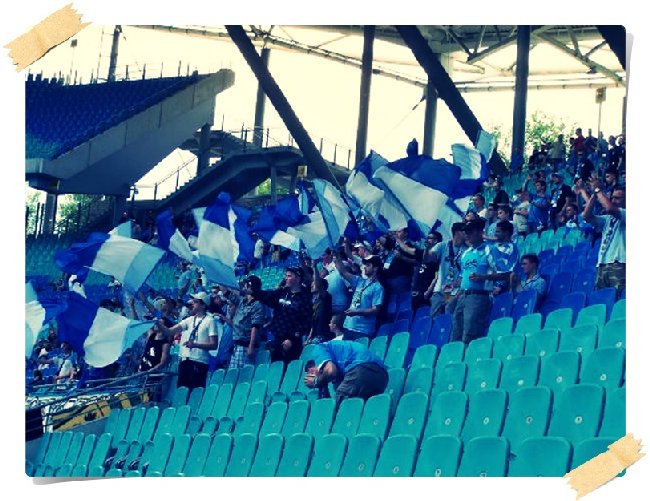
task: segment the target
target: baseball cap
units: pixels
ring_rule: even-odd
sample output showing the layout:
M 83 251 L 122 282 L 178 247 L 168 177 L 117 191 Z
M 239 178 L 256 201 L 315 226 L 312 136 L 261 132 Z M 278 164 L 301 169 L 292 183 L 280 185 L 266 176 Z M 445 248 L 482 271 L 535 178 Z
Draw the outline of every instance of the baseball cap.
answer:
M 194 299 L 200 300 L 201 301 L 207 306 L 210 302 L 209 295 L 205 292 L 201 291 L 194 294 L 190 294 L 190 296 Z
M 377 268 L 381 268 L 383 265 L 382 259 L 378 256 L 376 255 L 372 255 L 363 259 L 363 263 L 366 264 L 371 264 Z

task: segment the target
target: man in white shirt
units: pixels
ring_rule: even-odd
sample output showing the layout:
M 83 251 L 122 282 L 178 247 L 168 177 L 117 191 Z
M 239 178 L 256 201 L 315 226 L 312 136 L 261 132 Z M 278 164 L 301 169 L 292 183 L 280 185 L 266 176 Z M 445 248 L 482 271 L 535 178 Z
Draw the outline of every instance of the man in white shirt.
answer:
M 211 314 L 207 313 L 207 306 L 210 298 L 206 292 L 199 292 L 192 295 L 189 302 L 190 312 L 189 316 L 170 328 L 167 328 L 161 319 L 158 323 L 159 327 L 170 339 L 177 334 L 181 333 L 179 356 L 178 376 L 177 387 L 184 386 L 191 390 L 196 387 L 205 387 L 207 377 L 209 357 L 209 351 L 218 348 L 218 326 Z

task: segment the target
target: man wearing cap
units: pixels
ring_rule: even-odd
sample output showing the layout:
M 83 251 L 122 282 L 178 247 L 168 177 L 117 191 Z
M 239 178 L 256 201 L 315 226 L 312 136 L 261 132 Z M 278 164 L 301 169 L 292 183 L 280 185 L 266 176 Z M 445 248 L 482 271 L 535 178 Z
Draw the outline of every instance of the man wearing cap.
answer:
M 316 345 L 312 353 L 312 359 L 307 361 L 305 368 L 306 372 L 304 382 L 307 387 L 319 389 L 319 398 L 328 397 L 328 385 L 331 381 L 336 389 L 335 399 L 337 408 L 343 399 L 358 397 L 366 400 L 372 396 L 380 394 L 385 391 L 388 381 L 388 375 L 386 367 L 383 362 L 364 345 L 353 341 L 335 340 Z
M 259 333 L 265 321 L 264 309 L 261 303 L 253 297 L 254 293 L 260 291 L 262 287 L 262 283 L 259 277 L 251 275 L 244 282 L 242 296 L 233 295 L 233 301 L 236 306 L 236 310 L 232 322 L 232 326 L 233 332 L 232 336 L 234 348 L 230 361 L 229 368 L 240 368 L 247 364 L 254 364 L 256 347 L 258 342 Z
M 205 387 L 207 377 L 209 358 L 209 351 L 218 348 L 218 328 L 213 316 L 207 313 L 209 297 L 205 291 L 192 294 L 188 303 L 190 310 L 189 316 L 170 328 L 166 327 L 163 320 L 158 320 L 158 325 L 161 331 L 170 338 L 177 334 L 181 333 L 179 356 L 178 376 L 177 387 L 184 386 L 191 390 L 196 387 Z
M 483 242 L 484 221 L 479 220 L 466 223 L 465 228 L 466 241 L 469 246 L 460 257 L 461 277 L 460 289 L 456 307 L 454 311 L 452 341 L 462 341 L 467 345 L 474 339 L 484 336 L 486 333 L 491 306 L 490 294 L 492 281 L 509 279 L 510 273 L 500 273 L 498 268 L 497 261 L 493 247 Z
M 349 284 L 355 288 L 350 306 L 344 313 L 346 318 L 343 324 L 344 340 L 354 340 L 360 337 L 375 336 L 377 319 L 384 301 L 384 289 L 378 279 L 378 275 L 383 267 L 382 259 L 378 256 L 369 256 L 363 260 L 363 268 L 366 278 L 352 274 L 344 268 L 340 257 L 335 255 L 335 264 L 340 274 Z
M 288 267 L 285 271 L 283 287 L 273 290 L 267 290 L 251 291 L 253 297 L 273 309 L 273 317 L 268 329 L 273 333 L 274 338 L 268 346 L 271 353 L 271 361 L 282 360 L 286 363 L 299 358 L 303 348 L 302 337 L 310 331 L 312 310 L 311 295 L 302 284 L 303 270 L 299 267 Z

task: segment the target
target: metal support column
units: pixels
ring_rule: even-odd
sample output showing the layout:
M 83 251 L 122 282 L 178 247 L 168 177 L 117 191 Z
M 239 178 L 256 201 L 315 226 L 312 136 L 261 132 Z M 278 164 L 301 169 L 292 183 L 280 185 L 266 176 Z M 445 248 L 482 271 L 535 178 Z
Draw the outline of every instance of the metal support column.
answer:
M 526 114 L 527 88 L 529 68 L 529 55 L 531 32 L 531 26 L 519 25 L 517 29 L 517 57 L 516 68 L 515 95 L 513 113 L 513 129 L 511 158 L 512 166 L 521 167 L 525 154 L 525 128 Z
M 48 193 L 46 196 L 43 213 L 43 234 L 52 234 L 54 231 L 56 217 L 57 205 L 57 194 Z
M 398 25 L 394 27 L 411 50 L 419 63 L 426 72 L 430 81 L 435 85 L 438 95 L 446 104 L 472 143 L 477 143 L 479 133 L 482 129 L 481 125 L 476 117 L 463 98 L 453 82 L 441 64 L 416 26 L 408 26 Z M 501 173 L 505 172 L 506 168 L 500 157 L 495 151 L 489 161 L 492 172 Z
M 364 42 L 362 60 L 360 89 L 359 112 L 356 144 L 355 161 L 355 165 L 359 164 L 366 156 L 366 152 L 368 128 L 369 107 L 373 57 L 373 47 L 375 30 L 375 26 L 364 26 Z
M 299 167 L 295 167 L 297 168 L 292 172 L 290 177 L 289 192 L 291 195 L 295 194 L 297 185 L 298 171 Z
M 199 143 L 199 147 L 197 167 L 197 175 L 201 174 L 207 169 L 209 165 L 211 141 L 210 135 L 211 133 L 211 124 L 207 123 L 202 126 L 200 130 Z
M 426 155 L 433 156 L 433 150 L 435 138 L 435 132 L 437 112 L 437 107 L 438 95 L 434 83 L 429 78 L 425 92 L 426 92 L 425 111 L 423 146 L 422 154 Z
M 257 147 L 261 148 L 263 143 L 263 137 L 264 119 L 266 96 L 261 85 L 258 84 L 258 88 L 257 92 L 254 122 L 254 129 L 253 144 Z M 270 48 L 265 47 L 261 49 L 261 56 L 260 56 L 262 64 L 268 69 L 270 53 Z
M 117 62 L 118 55 L 119 37 L 122 31 L 121 25 L 116 25 L 114 29 L 113 36 L 112 44 L 109 63 L 109 67 L 107 79 L 109 82 L 115 80 L 115 77 Z
M 285 125 L 298 145 L 308 165 L 313 169 L 317 176 L 326 180 L 339 187 L 339 185 L 302 124 L 291 107 L 288 101 L 257 53 L 252 43 L 249 39 L 245 31 L 241 26 L 227 25 L 226 28 L 232 40 L 237 46 L 271 102 L 282 119 Z

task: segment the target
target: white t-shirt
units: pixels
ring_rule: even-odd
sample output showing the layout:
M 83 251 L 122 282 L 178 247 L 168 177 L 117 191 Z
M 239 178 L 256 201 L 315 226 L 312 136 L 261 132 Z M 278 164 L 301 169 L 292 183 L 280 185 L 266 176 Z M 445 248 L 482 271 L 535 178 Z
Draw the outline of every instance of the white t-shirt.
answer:
M 197 343 L 209 343 L 211 335 L 219 339 L 219 329 L 220 327 L 211 314 L 206 314 L 203 318 L 198 318 L 194 316 L 190 316 L 182 320 L 179 324 L 182 328 L 182 332 L 179 347 L 179 357 L 182 359 L 188 358 L 195 361 L 208 364 L 209 360 L 209 351 L 201 348 L 188 348 L 183 345 L 189 340 L 196 326 L 198 326 L 193 341 Z

